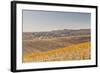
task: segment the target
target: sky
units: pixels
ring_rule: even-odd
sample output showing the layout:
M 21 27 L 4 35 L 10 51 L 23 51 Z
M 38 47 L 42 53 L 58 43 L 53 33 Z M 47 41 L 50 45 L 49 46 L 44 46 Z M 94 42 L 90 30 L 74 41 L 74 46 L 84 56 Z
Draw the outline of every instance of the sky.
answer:
M 51 11 L 44 11 L 28 10 L 23 10 L 23 14 L 22 12 L 23 18 L 23 22 L 22 20 L 23 24 L 23 32 L 40 32 L 56 30 L 71 29 L 86 29 L 90 28 L 91 24 L 91 15 L 90 13 L 86 13 L 72 12 L 67 12 Z

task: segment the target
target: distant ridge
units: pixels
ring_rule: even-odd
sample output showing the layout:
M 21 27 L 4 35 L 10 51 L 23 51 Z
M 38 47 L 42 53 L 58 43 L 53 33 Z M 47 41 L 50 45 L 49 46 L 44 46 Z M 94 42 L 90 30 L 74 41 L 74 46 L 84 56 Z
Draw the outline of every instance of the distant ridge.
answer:
M 38 38 L 43 39 L 50 38 L 54 37 L 52 38 L 56 37 L 54 38 L 59 37 L 73 36 L 83 35 L 87 35 L 91 34 L 90 31 L 92 30 L 88 29 L 76 29 L 78 30 L 74 29 L 64 29 L 62 30 L 55 30 L 44 32 L 23 32 L 23 34 L 24 38 L 22 39 L 29 39 Z

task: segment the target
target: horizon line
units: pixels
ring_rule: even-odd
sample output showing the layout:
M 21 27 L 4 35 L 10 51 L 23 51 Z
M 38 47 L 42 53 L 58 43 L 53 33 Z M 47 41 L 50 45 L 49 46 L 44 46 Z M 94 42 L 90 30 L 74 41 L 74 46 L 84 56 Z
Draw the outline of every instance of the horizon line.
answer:
M 84 28 L 80 29 L 76 28 L 74 29 L 60 29 L 54 30 L 42 31 L 21 31 L 24 32 L 50 32 L 55 31 L 66 30 L 82 30 L 86 29 L 84 30 L 88 29 L 92 29 L 90 28 Z

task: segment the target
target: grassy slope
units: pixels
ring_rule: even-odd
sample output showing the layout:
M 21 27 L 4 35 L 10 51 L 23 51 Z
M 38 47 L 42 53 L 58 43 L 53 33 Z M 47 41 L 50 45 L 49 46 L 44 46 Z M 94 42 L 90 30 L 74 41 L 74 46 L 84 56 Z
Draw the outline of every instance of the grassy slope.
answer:
M 59 61 L 74 60 L 81 60 L 90 59 L 90 42 L 84 42 L 86 43 L 81 43 L 72 45 L 67 47 L 61 48 L 57 48 L 57 49 L 45 52 L 34 53 L 30 54 L 25 54 L 23 57 L 23 62 L 40 62 L 55 61 Z
M 46 39 L 36 39 L 36 38 L 32 40 L 27 39 L 29 40 L 23 40 L 23 56 L 25 54 L 29 54 L 39 52 L 44 52 L 56 49 L 61 48 L 63 48 L 69 46 L 73 44 L 78 44 L 79 43 L 86 42 L 90 41 L 90 35 L 78 35 L 80 36 L 76 36 L 64 37 L 50 38 Z

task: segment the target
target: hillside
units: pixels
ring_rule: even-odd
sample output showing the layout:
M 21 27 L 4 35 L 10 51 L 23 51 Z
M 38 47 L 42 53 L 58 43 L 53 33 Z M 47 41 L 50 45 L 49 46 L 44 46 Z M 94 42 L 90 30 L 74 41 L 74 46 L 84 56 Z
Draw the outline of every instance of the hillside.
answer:
M 86 42 L 90 41 L 90 36 L 88 35 L 84 35 L 86 36 L 76 36 L 64 37 L 54 38 L 50 39 L 52 38 L 45 39 L 41 39 L 27 40 L 23 40 L 23 53 L 27 54 L 28 53 L 38 52 L 42 52 L 51 50 L 59 48 L 61 48 L 72 45 L 72 44 L 76 44 L 84 42 Z
M 57 49 L 45 52 L 34 53 L 30 54 L 25 54 L 23 57 L 23 62 L 40 62 L 55 61 L 65 61 L 72 60 L 70 61 L 75 60 L 81 60 L 90 59 L 90 45 L 91 47 L 90 42 L 83 42 L 85 43 L 81 43 L 69 46 L 62 48 L 57 48 Z
M 91 36 L 90 29 L 82 29 L 74 30 L 68 29 L 65 29 L 61 30 L 55 30 L 44 32 L 23 32 L 22 44 L 23 46 L 23 62 L 36 62 L 40 61 L 41 63 L 41 60 L 46 61 L 55 61 L 53 60 L 57 61 L 62 60 L 60 61 L 65 60 L 79 60 L 77 59 L 81 60 L 90 59 L 90 48 Z M 85 52 L 86 54 L 83 53 Z M 58 57 L 60 58 L 57 58 Z
M 89 35 L 90 33 L 90 29 L 80 29 L 76 30 L 68 29 L 64 29 L 62 30 L 54 30 L 46 32 L 23 32 L 23 40 L 30 40 L 28 39 L 32 40 L 37 38 L 38 39 L 42 39 L 55 38 L 62 37 L 75 36 L 85 35 Z

